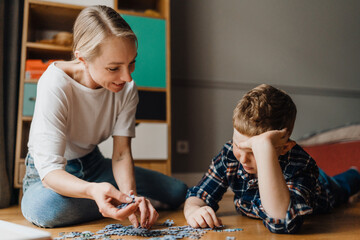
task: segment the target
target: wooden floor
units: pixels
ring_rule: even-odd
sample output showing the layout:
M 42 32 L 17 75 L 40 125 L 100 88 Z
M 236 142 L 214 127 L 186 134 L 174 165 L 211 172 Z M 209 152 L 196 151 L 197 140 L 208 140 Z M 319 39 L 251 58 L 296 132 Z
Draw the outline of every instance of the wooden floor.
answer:
M 360 240 L 360 202 L 350 206 L 344 206 L 335 210 L 332 214 L 327 214 L 311 216 L 306 219 L 300 233 L 293 235 L 283 235 L 270 233 L 264 226 L 261 221 L 248 218 L 237 214 L 234 208 L 231 195 L 225 195 L 220 205 L 220 209 L 218 215 L 222 220 L 223 224 L 228 228 L 243 228 L 243 231 L 231 233 L 225 232 L 214 232 L 210 231 L 201 238 L 202 240 L 211 239 L 220 239 L 224 240 L 228 236 L 233 236 L 237 239 L 266 240 L 289 239 L 296 239 L 317 240 L 322 239 L 326 240 L 337 239 L 341 239 Z M 53 238 L 59 237 L 59 232 L 84 231 L 96 232 L 102 229 L 107 225 L 113 223 L 118 223 L 114 220 L 110 219 L 105 219 L 97 221 L 66 228 L 44 229 L 51 233 Z M 19 224 L 36 228 L 24 219 L 18 206 L 14 206 L 6 209 L 0 209 L 0 219 Z M 176 226 L 180 226 L 187 225 L 182 213 L 182 209 L 175 211 L 169 211 L 159 212 L 160 216 L 158 222 L 161 223 L 168 219 L 174 220 Z M 126 236 L 121 239 L 145 239 L 147 238 Z M 129 225 L 129 221 L 124 221 L 122 225 Z

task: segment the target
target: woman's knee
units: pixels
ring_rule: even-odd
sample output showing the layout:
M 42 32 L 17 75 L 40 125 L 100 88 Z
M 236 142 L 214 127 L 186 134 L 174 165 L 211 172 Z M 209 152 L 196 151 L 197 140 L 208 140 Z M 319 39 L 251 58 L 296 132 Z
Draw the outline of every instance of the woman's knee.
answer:
M 25 218 L 30 222 L 37 226 L 45 228 L 49 228 L 56 227 L 56 214 L 55 212 L 57 208 L 50 203 L 53 202 L 49 199 L 47 194 L 34 194 L 33 195 L 31 191 L 27 191 L 24 195 L 22 199 L 21 206 L 22 213 Z
M 29 189 L 24 195 L 22 200 L 21 209 L 24 216 L 28 221 L 40 227 L 49 228 L 67 226 L 84 222 L 98 219 L 102 217 L 98 210 L 96 203 L 94 201 L 87 199 L 65 197 L 49 189 L 41 187 Z

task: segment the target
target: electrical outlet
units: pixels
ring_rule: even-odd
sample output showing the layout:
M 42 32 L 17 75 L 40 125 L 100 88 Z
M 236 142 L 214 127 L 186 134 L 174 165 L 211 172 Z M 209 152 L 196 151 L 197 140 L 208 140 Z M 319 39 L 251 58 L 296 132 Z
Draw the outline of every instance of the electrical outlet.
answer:
M 188 154 L 189 152 L 189 142 L 186 140 L 178 140 L 177 143 L 176 149 L 177 153 L 182 154 Z

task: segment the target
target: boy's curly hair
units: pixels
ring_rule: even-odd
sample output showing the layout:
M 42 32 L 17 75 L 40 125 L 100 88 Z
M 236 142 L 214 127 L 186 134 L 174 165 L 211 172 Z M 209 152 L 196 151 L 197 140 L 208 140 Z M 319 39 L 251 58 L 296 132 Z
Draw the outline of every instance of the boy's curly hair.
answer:
M 270 130 L 280 130 L 286 127 L 290 135 L 292 132 L 296 117 L 297 110 L 295 105 L 290 96 L 283 91 L 269 85 L 263 84 L 256 87 L 245 94 L 239 102 L 234 110 L 233 119 L 233 127 L 240 133 L 247 136 L 255 136 Z

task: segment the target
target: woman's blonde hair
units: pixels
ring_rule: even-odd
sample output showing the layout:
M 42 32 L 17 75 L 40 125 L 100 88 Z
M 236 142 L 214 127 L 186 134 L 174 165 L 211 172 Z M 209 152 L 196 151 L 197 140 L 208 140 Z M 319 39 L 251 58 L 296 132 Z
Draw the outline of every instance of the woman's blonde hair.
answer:
M 81 52 L 81 56 L 87 60 L 90 61 L 99 54 L 100 46 L 105 39 L 112 36 L 133 40 L 136 45 L 137 43 L 137 37 L 127 22 L 113 9 L 106 6 L 98 5 L 88 7 L 82 10 L 76 19 L 73 30 L 74 35 L 73 48 L 73 52 L 77 51 Z
M 289 95 L 283 91 L 269 85 L 262 84 L 249 91 L 243 97 L 239 102 L 234 110 L 233 119 L 233 127 L 240 133 L 247 136 L 254 136 L 272 130 L 280 130 L 284 128 L 291 134 L 294 126 L 297 111 L 296 106 Z

